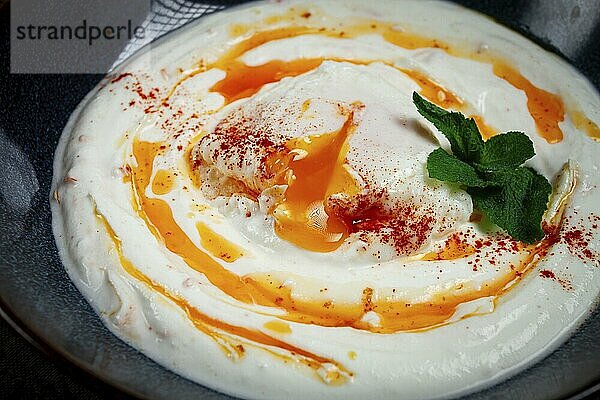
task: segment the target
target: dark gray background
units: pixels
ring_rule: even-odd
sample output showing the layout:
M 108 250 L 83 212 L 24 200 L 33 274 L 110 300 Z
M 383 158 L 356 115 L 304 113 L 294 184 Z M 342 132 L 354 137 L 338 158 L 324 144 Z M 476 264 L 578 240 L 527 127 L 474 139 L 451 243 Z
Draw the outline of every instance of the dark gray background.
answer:
M 0 1 L 0 305 L 10 319 L 45 351 L 51 354 L 51 360 L 26 342 L 4 322 L 0 322 L 0 398 L 66 399 L 127 398 L 64 360 L 64 355 L 77 357 L 75 361 L 121 387 L 126 387 L 142 395 L 152 393 L 163 398 L 186 398 L 221 399 L 226 398 L 211 391 L 202 391 L 195 385 L 166 371 L 113 337 L 99 322 L 91 309 L 68 280 L 56 257 L 56 251 L 49 233 L 48 197 L 52 155 L 61 131 L 69 115 L 85 94 L 95 86 L 102 75 L 9 75 L 9 9 Z M 593 81 L 597 88 L 600 84 L 600 1 L 596 0 L 465 0 L 458 2 L 487 13 L 508 25 L 555 47 Z M 501 385 L 470 398 L 479 399 L 529 398 L 534 399 L 567 397 L 596 384 L 600 370 L 600 319 L 597 313 L 583 328 L 558 351 L 530 370 Z M 217 7 L 235 1 L 202 1 Z M 15 160 L 26 160 L 15 169 Z M 184 0 L 171 0 L 171 4 L 181 4 Z

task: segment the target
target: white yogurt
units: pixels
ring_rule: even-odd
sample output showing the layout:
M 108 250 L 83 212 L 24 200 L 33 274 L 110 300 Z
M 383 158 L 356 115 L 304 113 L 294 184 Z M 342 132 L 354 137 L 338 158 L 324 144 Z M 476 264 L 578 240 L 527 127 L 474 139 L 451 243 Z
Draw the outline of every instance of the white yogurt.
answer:
M 159 241 L 132 205 L 132 185 L 123 181 L 125 164 L 135 166 L 131 148 L 136 140 L 170 143 L 170 147 L 154 160 L 154 170 L 167 169 L 177 172 L 171 192 L 156 196 L 149 187 L 146 196 L 163 200 L 170 206 L 175 221 L 193 243 L 202 248 L 196 224 L 200 221 L 244 250 L 244 255 L 231 263 L 215 261 L 238 276 L 269 274 L 286 285 L 294 298 L 359 302 L 365 287 L 372 288 L 374 298 L 395 297 L 413 303 L 426 302 L 458 286 L 475 290 L 506 274 L 524 253 L 501 253 L 500 259 L 478 259 L 476 272 L 470 263 L 478 254 L 455 260 L 423 261 L 413 257 L 399 257 L 376 244 L 363 252 L 361 239 L 350 237 L 338 250 L 327 253 L 308 252 L 282 239 L 274 232 L 273 219 L 265 205 L 240 196 L 209 198 L 194 187 L 185 169 L 186 161 L 183 150 L 200 131 L 210 132 L 224 115 L 237 107 L 251 111 L 270 103 L 275 111 L 262 122 L 268 126 L 283 118 L 294 118 L 299 106 L 310 99 L 312 106 L 292 123 L 285 122 L 278 131 L 283 139 L 338 130 L 345 120 L 331 109 L 333 102 L 365 104 L 356 133 L 350 138 L 347 164 L 368 184 L 388 188 L 396 199 L 419 198 L 441 222 L 419 253 L 438 250 L 451 232 L 471 232 L 483 240 L 489 235 L 469 219 L 473 207 L 466 192 L 427 178 L 424 164 L 429 152 L 445 142 L 417 113 L 410 97 L 420 86 L 393 67 L 417 69 L 456 94 L 498 131 L 520 130 L 529 133 L 537 154 L 528 164 L 553 181 L 569 158 L 578 164 L 578 182 L 567 209 L 568 225 L 593 232 L 588 247 L 593 253 L 600 251 L 592 216 L 599 211 L 598 144 L 576 128 L 568 117 L 560 125 L 565 139 L 552 145 L 538 135 L 524 93 L 493 73 L 491 65 L 451 55 L 440 49 L 407 50 L 390 44 L 377 34 L 341 37 L 307 34 L 268 42 L 241 55 L 240 60 L 253 67 L 275 60 L 291 61 L 300 58 L 336 58 L 307 73 L 265 85 L 256 95 L 225 106 L 223 96 L 208 90 L 227 75 L 213 68 L 176 83 L 201 60 L 211 64 L 231 45 L 230 27 L 241 23 L 266 27 L 269 15 L 310 12 L 310 21 L 330 28 L 357 18 L 390 22 L 403 29 L 474 49 L 484 47 L 505 58 L 537 87 L 562 96 L 567 108 L 576 106 L 593 121 L 600 123 L 600 97 L 593 87 L 564 61 L 481 15 L 447 3 L 423 1 L 384 1 L 371 4 L 357 0 L 345 1 L 257 3 L 208 16 L 165 37 L 121 66 L 116 75 L 103 81 L 74 112 L 61 138 L 55 159 L 52 206 L 54 231 L 62 260 L 70 276 L 112 332 L 165 367 L 206 386 L 244 398 L 420 398 L 445 398 L 477 390 L 510 376 L 543 357 L 563 342 L 595 306 L 600 288 L 600 268 L 573 255 L 561 242 L 511 290 L 497 299 L 485 297 L 460 306 L 444 325 L 428 330 L 383 334 L 361 329 L 285 321 L 292 333 L 270 332 L 264 325 L 285 315 L 282 309 L 247 304 L 231 297 Z M 340 363 L 353 374 L 342 385 L 329 385 L 301 362 L 284 362 L 272 353 L 290 357 L 286 350 L 257 344 L 246 338 L 225 336 L 244 345 L 244 357 L 227 357 L 219 343 L 194 325 L 178 305 L 126 271 L 108 231 L 95 214 L 101 215 L 121 242 L 121 255 L 150 279 L 203 314 L 228 324 L 268 334 L 296 347 Z M 210 145 L 203 147 L 203 156 L 219 169 L 251 183 L 255 178 L 254 157 L 244 167 L 231 173 L 230 159 L 213 159 Z M 364 321 L 376 328 L 381 322 L 376 312 L 365 312 Z M 297 24 L 298 19 L 281 18 L 267 28 Z M 338 59 L 381 61 L 358 66 Z M 557 279 L 541 278 L 539 270 L 550 271 Z M 166 107 L 160 102 L 175 87 Z

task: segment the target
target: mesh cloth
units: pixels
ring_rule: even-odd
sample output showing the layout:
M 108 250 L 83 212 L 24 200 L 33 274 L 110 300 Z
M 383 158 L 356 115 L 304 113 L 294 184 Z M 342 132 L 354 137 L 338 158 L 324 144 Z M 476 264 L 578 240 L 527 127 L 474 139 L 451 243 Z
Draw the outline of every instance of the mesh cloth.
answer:
M 222 9 L 226 7 L 225 2 L 222 1 L 217 4 L 190 0 L 151 0 L 151 4 L 150 11 L 141 25 L 145 30 L 145 34 L 143 38 L 139 39 L 135 37 L 130 40 L 111 69 L 113 69 L 133 54 L 137 50 L 161 36 L 195 19 Z M 233 4 L 238 2 L 229 2 Z

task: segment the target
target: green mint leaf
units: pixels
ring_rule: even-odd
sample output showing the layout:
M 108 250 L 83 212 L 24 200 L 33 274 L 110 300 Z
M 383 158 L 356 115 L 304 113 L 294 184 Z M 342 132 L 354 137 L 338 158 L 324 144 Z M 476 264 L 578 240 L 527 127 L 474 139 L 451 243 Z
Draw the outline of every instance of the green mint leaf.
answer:
M 492 183 L 484 180 L 479 177 L 475 169 L 470 165 L 460 160 L 456 157 L 447 153 L 444 149 L 438 148 L 429 154 L 427 161 L 427 166 L 429 177 L 448 182 L 462 184 L 468 187 L 486 187 Z
M 491 222 L 506 230 L 514 238 L 529 244 L 544 238 L 544 233 L 541 226 L 541 219 L 547 207 L 548 200 L 551 190 L 551 186 L 545 178 L 529 168 L 520 167 L 515 169 L 499 169 L 488 174 L 489 180 L 497 184 L 497 187 L 477 188 L 469 188 L 468 192 L 472 197 L 475 206 L 485 214 Z
M 552 191 L 552 186 L 545 177 L 530 168 L 526 167 L 532 174 L 532 182 L 528 192 L 528 194 L 524 204 L 525 214 L 533 232 L 532 241 L 525 241 L 529 243 L 542 239 L 544 235 L 541 224 L 542 219 L 548 207 L 549 198 Z
M 452 156 L 442 149 L 436 149 L 428 156 L 427 167 L 430 177 L 443 181 L 464 185 L 471 196 L 475 207 L 484 213 L 491 222 L 506 230 L 513 238 L 528 243 L 533 243 L 543 238 L 544 234 L 541 224 L 552 188 L 547 179 L 530 168 L 520 166 L 526 161 L 535 155 L 533 144 L 525 134 L 518 132 L 510 132 L 495 136 L 484 143 L 474 120 L 465 118 L 461 113 L 449 112 L 427 101 L 417 94 L 413 92 L 413 100 L 419 112 L 446 136 L 451 145 Z
M 414 91 L 413 96 L 413 101 L 417 108 L 418 112 L 435 126 L 449 141 L 454 155 L 465 162 L 479 162 L 484 146 L 484 142 L 474 120 L 465 118 L 465 116 L 457 112 L 449 112 L 426 100 Z
M 445 115 L 449 114 L 450 112 L 426 100 L 416 92 L 413 92 L 413 101 L 416 106 L 419 113 L 423 116 L 428 120 L 433 123 L 433 121 L 438 119 Z
M 485 142 L 478 165 L 480 169 L 489 171 L 507 168 L 516 168 L 535 155 L 533 144 L 529 137 L 523 133 L 519 132 L 510 132 L 494 136 Z

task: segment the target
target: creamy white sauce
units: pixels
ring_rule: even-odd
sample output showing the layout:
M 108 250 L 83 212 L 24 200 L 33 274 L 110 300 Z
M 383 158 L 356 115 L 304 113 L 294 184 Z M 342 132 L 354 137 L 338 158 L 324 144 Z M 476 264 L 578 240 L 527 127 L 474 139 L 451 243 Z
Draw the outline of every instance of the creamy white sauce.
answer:
M 272 333 L 263 325 L 283 314 L 282 310 L 245 304 L 230 297 L 158 241 L 132 206 L 132 186 L 123 182 L 123 165 L 132 162 L 131 151 L 133 140 L 168 141 L 172 146 L 155 160 L 154 169 L 181 168 L 186 161 L 176 145 L 186 146 L 201 129 L 208 132 L 234 107 L 251 107 L 258 100 L 299 104 L 308 98 L 323 101 L 307 111 L 315 113 L 314 134 L 335 130 L 344 122 L 328 113 L 327 101 L 362 102 L 366 108 L 357 132 L 350 140 L 349 166 L 366 170 L 370 180 L 403 197 L 408 191 L 435 205 L 437 213 L 451 213 L 451 230 L 483 232 L 469 220 L 472 205 L 465 193 L 427 179 L 422 165 L 429 152 L 445 141 L 431 129 L 432 136 L 418 135 L 419 124 L 431 128 L 416 112 L 410 97 L 420 86 L 390 66 L 375 64 L 361 66 L 331 61 L 309 73 L 264 86 L 257 95 L 226 106 L 221 95 L 207 91 L 226 74 L 214 68 L 182 81 L 168 101 L 172 108 L 182 113 L 144 113 L 145 105 L 131 89 L 132 76 L 113 83 L 108 78 L 80 104 L 65 130 L 56 153 L 53 186 L 61 203 L 52 200 L 54 230 L 60 253 L 69 275 L 112 332 L 169 369 L 211 388 L 246 398 L 426 398 L 450 397 L 488 386 L 515 373 L 549 353 L 566 339 L 596 304 L 600 287 L 600 269 L 572 255 L 564 244 L 558 244 L 516 287 L 495 301 L 487 297 L 459 307 L 449 324 L 426 331 L 379 334 L 347 327 L 333 328 L 287 321 L 292 334 Z M 427 262 L 387 255 L 381 259 L 360 250 L 360 243 L 351 240 L 333 253 L 312 253 L 278 238 L 265 206 L 243 197 L 206 199 L 194 187 L 183 172 L 176 177 L 173 191 L 161 196 L 145 193 L 169 203 L 177 223 L 194 243 L 201 246 L 196 224 L 200 220 L 244 250 L 244 256 L 232 263 L 220 263 L 236 274 L 269 273 L 290 288 L 294 297 L 359 301 L 364 287 L 373 288 L 376 296 L 394 296 L 418 303 L 459 284 L 475 289 L 506 272 L 519 255 L 507 256 L 497 265 L 483 260 L 475 272 L 465 259 Z M 260 23 L 265 17 L 286 12 L 292 6 L 310 11 L 325 27 L 354 17 L 393 22 L 404 29 L 475 49 L 485 47 L 504 57 L 536 86 L 562 96 L 567 106 L 575 104 L 593 121 L 600 123 L 600 98 L 592 86 L 566 63 L 483 16 L 447 3 L 410 1 L 366 3 L 358 0 L 346 2 L 292 3 L 261 3 L 212 15 L 165 37 L 120 67 L 118 73 L 130 72 L 141 81 L 144 93 L 158 87 L 157 103 L 201 59 L 209 63 L 219 57 L 233 41 L 228 31 L 232 23 Z M 574 127 L 568 116 L 560 125 L 565 137 L 559 144 L 549 144 L 537 134 L 524 93 L 493 74 L 491 65 L 454 57 L 439 49 L 406 50 L 389 44 L 376 34 L 343 39 L 311 34 L 268 42 L 244 54 L 240 59 L 250 66 L 270 61 L 317 57 L 383 61 L 425 73 L 463 99 L 477 115 L 499 131 L 519 130 L 529 133 L 538 154 L 528 163 L 552 181 L 569 158 L 578 162 L 578 183 L 567 211 L 569 223 L 591 229 L 588 215 L 599 212 L 598 144 Z M 211 318 L 266 333 L 318 355 L 338 361 L 355 375 L 342 385 L 327 385 L 300 363 L 287 363 L 245 340 L 245 356 L 239 359 L 229 359 L 213 339 L 195 327 L 178 306 L 124 271 L 115 247 L 95 213 L 100 213 L 121 240 L 123 256 L 141 272 Z M 547 269 L 571 284 L 570 290 L 536 272 Z M 438 248 L 444 234 L 430 240 L 424 251 Z M 377 327 L 378 316 L 368 312 L 364 319 Z M 599 253 L 598 239 L 594 236 L 589 249 Z M 252 167 L 238 173 L 252 180 Z

